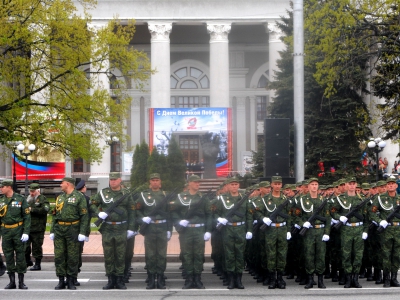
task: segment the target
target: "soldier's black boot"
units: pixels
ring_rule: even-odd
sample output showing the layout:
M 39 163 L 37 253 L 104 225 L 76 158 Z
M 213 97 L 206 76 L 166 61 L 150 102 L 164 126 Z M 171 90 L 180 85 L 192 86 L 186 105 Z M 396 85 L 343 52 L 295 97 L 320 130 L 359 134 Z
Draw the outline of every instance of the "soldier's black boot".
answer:
M 236 273 L 235 280 L 235 284 L 236 288 L 240 289 L 244 289 L 244 287 L 242 283 L 242 273 Z
M 4 288 L 7 289 L 16 289 L 15 278 L 15 273 L 10 273 L 8 274 L 9 276 L 10 281 L 9 284 Z
M 25 256 L 27 267 L 33 266 L 33 263 L 31 259 L 30 255 L 25 255 Z
M 270 281 L 270 272 L 267 271 L 269 270 L 266 270 L 265 275 L 265 279 L 263 283 L 264 286 L 268 286 Z
M 391 275 L 391 286 L 394 287 L 400 287 L 400 284 L 397 279 L 397 272 L 392 272 Z
M 105 290 L 114 289 L 114 277 L 112 275 L 108 275 L 108 281 L 106 285 L 105 286 L 104 285 L 102 289 Z
M 382 284 L 383 282 L 382 277 L 382 273 L 380 269 L 377 269 L 376 272 L 376 279 L 375 284 Z
M 166 289 L 164 278 L 164 274 L 162 273 L 160 274 L 158 274 L 157 277 L 157 289 Z
M 366 277 L 368 282 L 369 281 L 373 281 L 373 279 L 372 268 L 367 268 Z
M 325 279 L 331 279 L 331 274 L 329 261 L 330 260 L 326 259 L 325 268 L 325 270 L 324 275 L 323 273 Z
M 302 271 L 300 283 L 299 281 L 299 285 L 306 285 L 308 278 L 308 276 L 305 271 Z
M 149 272 L 148 276 L 149 280 L 147 285 L 146 288 L 147 289 L 154 289 L 155 287 L 155 274 L 150 274 Z
M 67 288 L 71 290 L 76 290 L 76 288 L 74 284 L 74 280 L 72 276 L 68 276 L 67 274 Z
M 73 282 L 74 286 L 80 286 L 80 282 L 76 279 L 78 278 L 76 277 L 71 278 L 73 279 Z
M 341 285 L 345 285 L 346 279 L 346 274 L 345 274 L 343 269 L 340 269 L 339 272 L 339 280 L 338 284 Z
M 332 266 L 331 270 L 331 274 L 332 282 L 338 282 L 339 278 L 338 277 L 337 270 L 336 266 Z
M 35 263 L 32 268 L 29 269 L 32 271 L 36 271 L 41 270 L 41 259 L 37 259 L 36 258 Z
M 352 278 L 351 274 L 345 274 L 345 281 L 344 288 L 351 288 L 352 279 L 351 276 Z
M 276 283 L 277 281 L 277 287 L 280 289 L 285 289 L 286 287 L 286 283 L 283 278 L 283 273 L 282 271 L 278 271 L 277 274 L 277 278 Z
M 55 290 L 58 290 L 65 289 L 66 285 L 65 284 L 65 280 L 64 276 L 59 276 L 58 279 L 59 277 L 59 282 L 57 286 L 56 285 Z
M 314 288 L 313 287 L 313 280 L 312 276 L 313 278 L 312 274 L 309 274 L 307 277 L 307 284 L 303 287 L 306 289 Z
M 366 278 L 365 277 L 366 271 L 364 265 L 363 265 L 360 270 L 359 274 L 359 278 L 362 279 Z
M 193 283 L 193 276 L 189 274 L 188 274 L 185 280 L 184 287 L 183 285 L 182 289 L 190 289 L 192 288 L 194 284 Z
M 320 275 L 319 273 L 318 278 L 318 288 L 325 289 L 326 287 L 324 284 L 323 279 L 323 275 Z
M 383 275 L 383 283 L 384 281 L 383 287 L 389 287 L 391 286 L 390 282 L 391 284 L 390 280 L 390 276 L 389 272 L 385 272 L 384 270 Z
M 222 274 L 224 274 L 219 278 L 223 279 L 223 286 L 228 286 L 229 284 L 229 277 L 227 272 L 223 272 Z
M 205 288 L 202 282 L 201 281 L 200 274 L 194 274 L 193 286 L 197 289 L 205 289 Z
M 232 272 L 228 272 L 228 284 L 227 288 L 229 289 L 233 289 L 235 288 L 235 284 L 234 275 Z
M 115 287 L 117 289 L 122 289 L 124 290 L 128 288 L 125 285 L 124 280 L 124 276 L 116 276 L 116 280 Z
M 24 274 L 22 273 L 18 273 L 19 284 L 18 287 L 19 289 L 23 289 L 25 290 L 29 288 L 24 284 Z
M 5 272 L 7 268 L 6 267 L 3 261 L 0 261 L 0 276 L 4 275 Z
M 362 287 L 358 281 L 359 277 L 359 274 L 358 273 L 354 273 L 353 275 L 352 273 L 352 287 L 358 288 L 362 288 Z
M 274 271 L 270 273 L 270 279 L 268 289 L 275 289 L 276 287 L 276 272 Z

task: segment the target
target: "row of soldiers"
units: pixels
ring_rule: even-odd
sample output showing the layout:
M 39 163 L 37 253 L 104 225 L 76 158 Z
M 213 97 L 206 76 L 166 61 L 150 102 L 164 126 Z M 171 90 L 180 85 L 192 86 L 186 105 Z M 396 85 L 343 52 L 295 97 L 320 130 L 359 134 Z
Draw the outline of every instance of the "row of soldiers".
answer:
M 180 193 L 163 191 L 160 173 L 150 174 L 148 189 L 138 192 L 123 187 L 120 174 L 115 172 L 110 174 L 109 186 L 91 197 L 89 205 L 84 195 L 75 189 L 75 179 L 67 177 L 63 178 L 61 185 L 63 193 L 57 197 L 49 237 L 54 241 L 56 273 L 60 280 L 55 289 L 76 289 L 82 243 L 89 238 L 90 214 L 98 216 L 104 253 L 105 269 L 108 281 L 103 289 L 126 289 L 135 236 L 139 233 L 144 235 L 147 289 L 166 289 L 164 272 L 166 268 L 167 244 L 171 237 L 173 226 L 178 231 L 185 279 L 183 289 L 204 288 L 201 278 L 203 269 L 205 244 L 211 237 L 212 255 L 215 265 L 213 271 L 221 276 L 229 289 L 238 288 L 243 290 L 242 277 L 245 265 L 259 276 L 270 289 L 287 287 L 282 274 L 296 271 L 306 282 L 305 288 L 312 288 L 314 284 L 313 274 L 318 275 L 318 288 L 324 288 L 323 276 L 330 261 L 333 273 L 340 271 L 345 288 L 361 287 L 358 280 L 363 261 L 366 269 L 383 270 L 383 286 L 400 286 L 397 280 L 397 273 L 399 266 L 399 241 L 400 219 L 398 213 L 399 200 L 395 192 L 397 185 L 393 178 L 377 184 L 378 193 L 364 185 L 364 189 L 358 190 L 356 178 L 349 178 L 338 182 L 324 190 L 319 187 L 318 179 L 314 178 L 295 186 L 285 186 L 282 190 L 282 177 L 273 175 L 271 182 L 264 181 L 246 191 L 239 190 L 239 179 L 231 178 L 215 193 L 203 193 L 199 191 L 200 179 L 196 174 L 189 177 L 186 189 Z M 26 288 L 22 281 L 27 265 L 20 247 L 29 240 L 31 211 L 25 198 L 12 192 L 11 184 L 4 180 L 1 185 L 3 195 L 0 199 L 0 222 L 2 227 L 3 247 L 7 263 L 10 282 L 6 288 L 16 288 L 12 276 L 17 271 L 20 281 L 19 288 Z M 376 253 L 376 257 L 367 260 L 368 255 L 364 255 L 364 244 L 367 254 Z M 14 267 L 14 251 L 17 263 Z

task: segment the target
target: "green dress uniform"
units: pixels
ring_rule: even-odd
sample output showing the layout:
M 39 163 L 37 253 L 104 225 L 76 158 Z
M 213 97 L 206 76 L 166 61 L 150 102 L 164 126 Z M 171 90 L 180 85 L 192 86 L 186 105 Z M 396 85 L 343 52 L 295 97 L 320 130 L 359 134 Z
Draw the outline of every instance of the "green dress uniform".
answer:
M 225 262 L 225 266 L 229 279 L 229 283 L 228 288 L 233 288 L 235 284 L 237 287 L 242 288 L 241 280 L 244 267 L 244 254 L 246 242 L 246 232 L 252 232 L 252 225 L 253 221 L 252 210 L 248 201 L 245 201 L 238 209 L 221 231 Z M 216 210 L 215 217 L 220 218 L 225 218 L 234 205 L 241 200 L 244 195 L 240 193 L 238 196 L 233 196 L 229 193 L 219 196 L 220 201 L 216 203 Z
M 117 286 L 122 286 L 119 288 L 123 288 L 124 284 L 123 280 L 125 268 L 125 256 L 127 244 L 127 231 L 129 230 L 134 231 L 136 219 L 135 206 L 132 197 L 128 196 L 117 207 L 120 211 L 121 215 L 115 211 L 111 212 L 105 220 L 101 224 L 99 231 L 102 235 L 102 243 L 104 255 L 106 276 Z M 91 198 L 91 207 L 97 214 L 101 211 L 106 212 L 109 206 L 129 192 L 125 187 L 115 191 L 108 187 L 103 189 Z M 110 289 L 112 284 L 111 282 L 110 282 Z
M 364 218 L 361 220 L 354 216 L 348 220 L 340 229 L 342 266 L 346 277 L 345 280 L 345 289 L 352 286 L 357 287 L 361 287 L 358 282 L 359 271 L 361 267 L 364 247 L 363 233 L 368 233 L 368 225 L 366 221 L 367 210 L 365 206 L 358 212 Z M 360 195 L 350 196 L 346 193 L 336 197 L 337 204 L 331 207 L 331 215 L 334 220 L 339 220 L 341 216 L 345 216 L 353 207 L 359 204 L 363 200 Z
M 313 284 L 312 276 L 314 273 L 318 275 L 318 287 L 325 288 L 323 281 L 323 274 L 325 270 L 325 265 L 326 243 L 323 239 L 324 234 L 325 235 L 329 236 L 330 232 L 331 222 L 330 212 L 327 202 L 318 215 L 320 216 L 320 219 L 317 218 L 310 228 L 305 232 L 303 243 L 303 249 L 305 260 L 305 269 L 308 276 L 308 280 L 306 288 L 311 288 Z M 321 205 L 324 200 L 322 196 L 317 196 L 317 198 L 312 198 L 310 194 L 308 194 L 300 198 L 297 206 L 294 212 L 295 223 L 301 226 L 303 226 L 314 213 Z
M 85 235 L 88 221 L 87 205 L 86 200 L 82 193 L 74 189 L 70 194 L 62 193 L 57 197 L 50 232 L 54 234 L 54 247 L 56 274 L 59 278 L 61 283 L 65 276 L 67 277 L 69 285 L 72 284 L 78 273 L 80 244 L 78 240 L 78 235 L 80 234 Z M 65 288 L 65 285 L 61 284 L 62 288 Z
M 183 266 L 187 276 L 184 288 L 189 288 L 193 287 L 200 288 L 204 288 L 200 280 L 200 277 L 203 269 L 205 245 L 204 234 L 207 232 L 211 233 L 211 211 L 209 202 L 207 198 L 202 200 L 202 193 L 198 192 L 194 194 L 190 194 L 188 191 L 177 195 L 176 199 L 170 202 L 171 216 L 174 224 L 179 224 L 180 220 L 185 220 L 190 223 L 185 227 L 183 227 L 176 225 L 179 229 L 181 250 L 183 258 Z M 189 210 L 191 215 L 188 219 L 186 216 Z M 190 210 L 195 209 L 194 213 Z
M 150 224 L 148 224 L 144 237 L 145 251 L 145 261 L 149 278 L 148 289 L 153 289 L 155 286 L 155 279 L 158 275 L 157 287 L 161 289 L 165 289 L 164 274 L 166 268 L 167 258 L 167 246 L 168 240 L 167 231 L 172 232 L 172 225 L 168 203 L 164 203 L 164 206 L 159 209 L 157 214 L 152 216 L 152 220 Z M 167 192 L 161 190 L 155 191 L 149 189 L 140 193 L 136 203 L 137 220 L 140 225 L 143 225 L 143 218 L 148 217 L 154 208 L 160 205 L 160 204 L 167 195 Z
M 381 250 L 379 254 L 382 256 L 384 283 L 384 287 L 399 287 L 400 285 L 397 279 L 397 275 L 400 265 L 400 218 L 394 217 L 380 235 L 381 243 Z M 369 216 L 372 221 L 379 225 L 382 220 L 386 220 L 388 216 L 395 208 L 395 207 L 400 205 L 400 196 L 396 195 L 392 198 L 386 191 L 386 193 L 379 195 L 370 207 Z
M 26 289 L 26 287 L 23 283 L 23 277 L 26 272 L 25 245 L 21 240 L 22 235 L 25 234 L 29 235 L 31 220 L 28 204 L 25 198 L 19 194 L 13 193 L 13 195 L 9 198 L 4 195 L 0 196 L 0 219 L 2 238 L 2 247 L 7 265 L 7 269 L 10 279 L 10 284 L 6 286 L 6 289 L 12 289 L 16 288 L 15 283 L 15 273 L 18 273 L 20 283 L 19 288 L 22 289 Z
M 46 230 L 47 216 L 50 209 L 50 205 L 49 202 L 44 195 L 39 195 L 35 198 L 28 196 L 27 202 L 30 208 L 31 220 L 31 224 L 29 238 L 28 242 L 26 244 L 26 248 L 25 253 L 27 261 L 30 260 L 30 253 L 35 259 L 35 264 L 30 270 L 41 270 L 41 261 L 43 257 L 43 251 L 42 247 L 44 239 L 44 235 Z

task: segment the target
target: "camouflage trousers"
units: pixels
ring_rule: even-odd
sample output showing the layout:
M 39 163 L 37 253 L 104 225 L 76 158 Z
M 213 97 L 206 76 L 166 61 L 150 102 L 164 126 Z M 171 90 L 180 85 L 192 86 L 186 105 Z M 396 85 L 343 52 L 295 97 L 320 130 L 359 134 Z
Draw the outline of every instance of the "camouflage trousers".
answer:
M 272 227 L 268 226 L 265 231 L 265 246 L 267 255 L 267 267 L 270 272 L 276 271 L 280 272 L 284 272 L 286 264 L 288 244 L 287 241 L 287 226 L 277 227 Z
M 145 258 L 148 274 L 162 274 L 165 272 L 167 260 L 166 261 L 167 251 L 167 242 L 168 244 L 167 235 L 167 226 L 165 222 L 160 224 L 149 224 L 144 240 L 145 248 Z
M 26 257 L 30 257 L 30 256 L 32 252 L 32 256 L 36 259 L 40 259 L 40 261 L 43 257 L 43 252 L 42 245 L 43 247 L 44 236 L 45 232 L 43 231 L 41 232 L 30 232 L 29 236 L 29 240 L 26 242 L 26 246 L 25 253 Z
M 382 255 L 381 256 L 382 248 L 382 234 L 377 233 L 377 226 L 374 226 L 373 228 L 369 230 L 369 233 L 367 241 L 369 241 L 369 244 L 371 251 L 372 266 L 376 269 L 382 270 L 383 268 Z
M 387 226 L 383 233 L 381 234 L 382 248 L 381 255 L 382 257 L 383 271 L 388 273 L 390 272 L 395 273 L 399 270 L 400 264 L 400 226 Z
M 224 252 L 225 262 L 225 267 L 227 272 L 239 273 L 243 273 L 244 265 L 244 253 L 246 240 L 245 238 L 246 234 L 246 230 L 245 225 L 235 226 L 225 225 L 222 231 L 222 239 Z
M 102 242 L 105 265 L 105 271 L 107 276 L 115 275 L 116 276 L 123 276 L 125 269 L 125 257 L 127 245 L 127 223 L 117 225 L 113 225 L 105 223 L 101 226 Z
M 21 242 L 21 237 L 23 233 L 23 226 L 19 226 L 15 228 L 2 228 L 2 247 L 6 262 L 8 274 L 13 273 L 25 273 L 27 267 L 25 259 L 25 243 Z
M 364 241 L 362 238 L 363 226 L 352 227 L 343 225 L 341 228 L 341 246 L 342 260 L 342 264 L 345 274 L 349 274 L 354 273 L 358 274 L 361 267 L 364 248 Z
M 304 237 L 304 241 L 303 246 L 305 258 L 305 269 L 307 274 L 314 274 L 321 275 L 324 273 L 325 269 L 326 242 L 321 241 L 324 234 L 324 228 L 311 228 L 307 230 L 307 231 Z
M 131 264 L 134 252 L 135 238 L 136 237 L 133 237 L 127 240 L 125 258 L 125 265 L 124 274 L 128 274 L 127 273 L 130 269 Z
M 62 276 L 66 276 L 77 277 L 79 261 L 79 255 L 80 243 L 77 238 L 79 233 L 80 225 L 79 223 L 77 224 L 67 226 L 56 223 L 54 226 L 54 255 L 56 271 L 56 275 L 59 277 Z
M 183 265 L 187 275 L 201 274 L 203 269 L 204 255 L 205 248 L 204 233 L 204 227 L 194 227 L 192 228 L 185 228 L 182 233 L 180 233 L 181 238 L 180 242 L 183 259 Z
M 214 262 L 215 266 L 225 272 L 226 272 L 224 256 L 224 255 L 221 232 L 215 229 L 212 233 L 211 242 L 212 252 L 211 256 Z

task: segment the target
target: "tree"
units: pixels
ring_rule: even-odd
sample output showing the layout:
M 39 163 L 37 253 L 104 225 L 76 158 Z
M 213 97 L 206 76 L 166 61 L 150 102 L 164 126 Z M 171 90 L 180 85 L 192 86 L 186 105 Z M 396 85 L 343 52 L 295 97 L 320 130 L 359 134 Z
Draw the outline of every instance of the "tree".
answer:
M 147 178 L 149 178 L 149 175 L 153 173 L 160 173 L 160 155 L 156 147 L 153 147 L 152 151 L 147 161 Z
M 149 148 L 147 143 L 143 140 L 140 146 L 136 144 L 135 151 L 133 158 L 133 164 L 131 174 L 131 185 L 132 187 L 136 187 L 141 185 L 147 183 L 148 179 L 147 172 L 147 165 L 149 157 Z
M 164 190 L 170 190 L 176 187 L 182 189 L 185 183 L 185 179 L 186 167 L 185 162 L 182 151 L 181 151 L 177 142 L 175 138 L 171 138 L 168 149 L 167 162 L 167 172 L 161 175 L 163 181 L 162 185 Z
M 252 159 L 253 165 L 252 170 L 252 174 L 254 178 L 264 177 L 264 148 L 265 150 L 264 142 L 262 142 L 258 144 L 258 148 L 256 153 L 256 151 L 252 151 L 253 154 Z
M 95 0 L 78 0 L 82 13 L 79 14 L 73 0 L 4 0 L 0 9 L 0 95 L 0 143 L 6 145 L 8 141 L 27 139 L 41 148 L 55 149 L 74 158 L 80 157 L 89 162 L 100 161 L 104 148 L 98 144 L 98 140 L 105 140 L 112 133 L 118 136 L 122 142 L 128 138 L 123 133 L 124 125 L 131 99 L 123 90 L 125 82 L 134 82 L 140 89 L 143 81 L 148 79 L 151 73 L 149 60 L 145 53 L 133 49 L 130 44 L 135 32 L 134 21 L 129 21 L 124 26 L 116 19 L 101 28 L 92 27 L 89 11 L 95 6 Z M 108 87 L 101 84 L 103 78 L 110 78 L 113 84 L 113 98 L 108 91 Z M 117 76 L 112 72 L 117 68 L 123 75 Z

